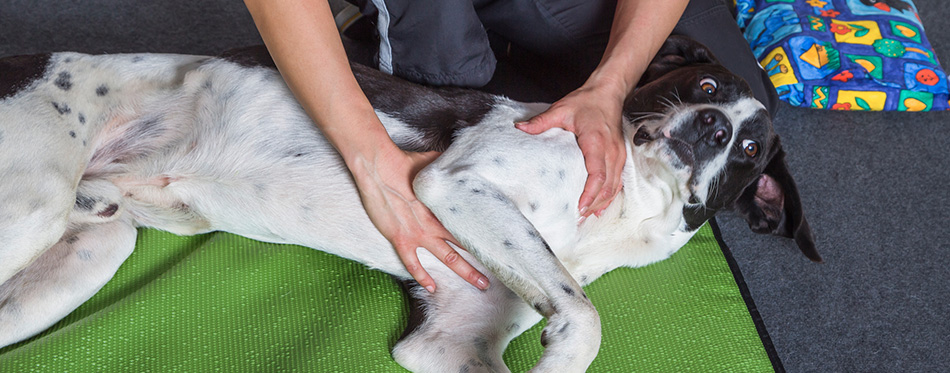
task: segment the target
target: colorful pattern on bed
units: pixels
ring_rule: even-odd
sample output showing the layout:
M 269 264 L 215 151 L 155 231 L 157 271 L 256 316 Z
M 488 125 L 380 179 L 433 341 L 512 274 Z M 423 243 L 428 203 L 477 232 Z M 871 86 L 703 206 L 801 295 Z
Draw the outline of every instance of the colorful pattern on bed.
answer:
M 754 53 L 770 76 L 782 100 L 794 106 L 838 110 L 893 111 L 950 110 L 947 76 L 941 67 L 927 39 L 915 5 L 909 0 L 737 0 L 737 20 Z

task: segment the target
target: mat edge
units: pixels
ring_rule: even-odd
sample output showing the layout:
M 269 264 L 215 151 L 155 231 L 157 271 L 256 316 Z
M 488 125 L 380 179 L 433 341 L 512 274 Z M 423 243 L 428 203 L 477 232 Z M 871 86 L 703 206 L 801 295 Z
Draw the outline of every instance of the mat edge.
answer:
M 728 264 L 734 279 L 748 310 L 764 348 L 772 365 L 774 371 L 778 373 L 784 373 L 785 369 L 768 332 L 764 322 L 755 304 L 750 291 L 743 277 L 736 261 L 732 254 L 730 249 L 723 239 L 717 220 L 713 218 L 708 221 L 713 233 L 713 234 Z

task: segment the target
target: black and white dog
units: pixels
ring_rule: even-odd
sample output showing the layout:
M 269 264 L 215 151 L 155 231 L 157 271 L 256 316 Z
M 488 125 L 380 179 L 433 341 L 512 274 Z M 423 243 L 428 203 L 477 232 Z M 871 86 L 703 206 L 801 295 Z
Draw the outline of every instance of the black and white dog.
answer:
M 501 357 L 508 342 L 545 316 L 544 350 L 536 371 L 584 371 L 597 354 L 601 335 L 599 316 L 581 287 L 614 268 L 641 266 L 667 258 L 685 244 L 695 231 L 719 210 L 734 210 L 745 217 L 754 231 L 792 237 L 808 258 L 819 260 L 797 191 L 767 113 L 742 80 L 718 64 L 707 49 L 688 39 L 671 37 L 646 72 L 640 87 L 624 103 L 627 152 L 623 191 L 602 215 L 578 223 L 577 205 L 587 174 L 573 134 L 555 129 L 533 137 L 512 125 L 544 110 L 547 105 L 522 103 L 470 90 L 420 87 L 360 66 L 354 66 L 359 81 L 394 140 L 408 150 L 445 150 L 444 154 L 417 176 L 414 186 L 418 196 L 469 251 L 460 253 L 493 280 L 489 291 L 477 291 L 424 250 L 419 251 L 424 265 L 440 286 L 434 295 L 415 285 L 408 290 L 415 304 L 414 322 L 392 352 L 399 363 L 412 371 L 507 370 Z M 303 245 L 352 259 L 406 280 L 410 277 L 386 239 L 379 234 L 362 209 L 358 193 L 339 156 L 297 104 L 261 48 L 215 57 L 143 54 L 94 56 L 70 52 L 0 59 L 0 327 L 0 347 L 26 339 L 60 320 L 98 291 L 133 250 L 138 226 L 153 227 L 184 235 L 222 230 L 264 241 Z

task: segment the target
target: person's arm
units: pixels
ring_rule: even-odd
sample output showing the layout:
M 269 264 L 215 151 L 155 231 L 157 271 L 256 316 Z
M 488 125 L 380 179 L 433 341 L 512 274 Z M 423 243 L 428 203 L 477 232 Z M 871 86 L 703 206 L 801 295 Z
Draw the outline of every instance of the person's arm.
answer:
M 430 292 L 435 291 L 435 282 L 420 264 L 415 249 L 425 247 L 465 280 L 482 289 L 488 288 L 488 279 L 460 257 L 445 241 L 450 241 L 461 247 L 456 240 L 415 196 L 411 184 L 416 173 L 435 158 L 436 153 L 413 153 L 401 151 L 391 139 L 358 84 L 351 70 L 328 4 L 325 0 L 245 0 L 246 4 L 270 53 L 287 84 L 307 113 L 342 156 L 358 187 L 363 205 L 378 230 L 392 243 L 404 265 L 416 281 Z
M 574 133 L 585 159 L 588 176 L 578 207 L 583 218 L 589 217 L 593 213 L 600 214 L 623 188 L 621 176 L 626 156 L 621 124 L 622 105 L 627 95 L 633 90 L 652 59 L 672 30 L 685 9 L 688 0 L 619 0 L 605 53 L 600 63 L 584 85 L 553 104 L 547 111 L 517 125 L 519 129 L 536 135 L 556 126 Z

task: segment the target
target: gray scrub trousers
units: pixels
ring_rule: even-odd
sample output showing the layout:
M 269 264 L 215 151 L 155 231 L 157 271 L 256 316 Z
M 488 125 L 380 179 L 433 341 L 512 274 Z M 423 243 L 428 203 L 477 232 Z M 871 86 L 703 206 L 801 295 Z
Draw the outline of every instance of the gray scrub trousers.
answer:
M 379 70 L 424 84 L 480 87 L 489 82 L 495 72 L 497 60 L 490 41 L 492 37 L 504 39 L 511 45 L 558 67 L 566 74 L 577 74 L 581 83 L 592 72 L 599 62 L 607 43 L 616 4 L 615 0 L 348 0 L 360 7 L 362 13 L 375 19 L 379 38 L 377 59 Z M 779 99 L 766 73 L 760 68 L 724 0 L 691 0 L 672 33 L 688 36 L 708 46 L 722 64 L 748 81 L 756 97 L 774 114 Z

